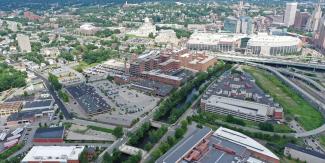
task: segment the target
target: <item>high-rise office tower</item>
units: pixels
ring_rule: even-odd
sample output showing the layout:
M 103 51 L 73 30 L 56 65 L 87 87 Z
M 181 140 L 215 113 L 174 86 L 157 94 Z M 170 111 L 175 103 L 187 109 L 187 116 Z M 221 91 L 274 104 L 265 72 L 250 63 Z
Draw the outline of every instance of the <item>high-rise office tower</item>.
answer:
M 240 33 L 241 24 L 239 19 L 229 16 L 231 17 L 227 17 L 224 21 L 224 30 L 231 33 Z
M 323 18 L 321 18 L 319 22 L 318 28 L 317 29 L 313 36 L 314 41 L 314 45 L 318 48 L 322 50 L 324 53 L 325 49 L 325 19 Z
M 322 12 L 321 8 L 320 3 L 318 3 L 315 8 L 315 9 L 312 14 L 309 20 L 308 21 L 307 26 L 307 30 L 309 30 L 315 32 L 317 29 L 319 25 L 320 20 L 322 16 Z
M 240 19 L 241 24 L 240 33 L 247 34 L 252 34 L 253 32 L 254 25 L 253 23 L 253 19 L 251 17 L 245 16 L 241 16 Z
M 286 8 L 284 18 L 284 25 L 288 27 L 292 26 L 294 24 L 296 12 L 297 11 L 297 7 L 298 3 L 296 2 L 288 2 L 290 3 L 286 3 Z
M 294 25 L 294 28 L 298 29 L 302 29 L 301 30 L 306 28 L 307 23 L 310 17 L 310 14 L 307 12 L 303 12 L 297 11 L 296 13 Z

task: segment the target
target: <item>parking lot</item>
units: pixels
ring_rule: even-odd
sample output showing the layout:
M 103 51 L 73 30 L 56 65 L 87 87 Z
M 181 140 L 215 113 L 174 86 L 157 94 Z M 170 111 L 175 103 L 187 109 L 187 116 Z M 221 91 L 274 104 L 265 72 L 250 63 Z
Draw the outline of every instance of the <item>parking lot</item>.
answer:
M 92 141 L 114 141 L 115 139 L 115 138 L 112 134 L 104 132 L 97 131 L 90 129 L 86 126 L 85 126 L 73 124 L 72 125 L 68 130 L 66 136 L 66 140 L 81 141 L 81 140 Z
M 94 116 L 93 119 L 110 123 L 117 123 L 122 125 L 126 125 L 132 122 L 132 120 L 138 118 L 147 112 L 150 112 L 157 104 L 159 100 L 159 97 L 149 96 L 144 94 L 138 91 L 130 89 L 128 85 L 121 86 L 115 84 L 108 81 L 100 81 L 91 83 L 97 90 L 98 94 L 101 94 L 109 105 L 112 106 L 112 110 L 108 113 L 103 114 Z
M 111 110 L 111 106 L 104 100 L 102 96 L 101 96 L 97 93 L 95 88 L 91 86 L 84 84 L 80 84 L 82 85 L 75 86 L 71 86 L 66 88 L 70 94 L 74 99 L 80 106 L 87 115 L 93 115 L 102 113 L 107 112 Z

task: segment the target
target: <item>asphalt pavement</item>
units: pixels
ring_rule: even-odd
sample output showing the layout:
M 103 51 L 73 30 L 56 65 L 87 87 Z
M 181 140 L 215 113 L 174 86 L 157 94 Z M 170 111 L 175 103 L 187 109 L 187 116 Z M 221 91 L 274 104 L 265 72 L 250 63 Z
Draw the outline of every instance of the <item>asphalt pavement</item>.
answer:
M 34 71 L 33 71 L 37 77 L 39 77 L 42 81 L 43 79 L 43 81 L 48 89 L 50 94 L 51 94 L 55 101 L 55 104 L 57 104 L 63 114 L 65 118 L 65 119 L 69 120 L 73 118 L 72 117 L 71 115 L 63 103 L 58 96 L 56 92 L 52 86 L 49 82 L 48 80 L 38 73 Z

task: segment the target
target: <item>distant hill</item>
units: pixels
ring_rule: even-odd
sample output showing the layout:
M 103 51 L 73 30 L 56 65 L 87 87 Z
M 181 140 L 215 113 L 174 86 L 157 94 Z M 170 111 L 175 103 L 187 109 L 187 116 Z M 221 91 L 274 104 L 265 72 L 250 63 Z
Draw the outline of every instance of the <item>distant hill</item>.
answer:
M 9 10 L 21 8 L 26 7 L 33 9 L 45 9 L 50 7 L 54 5 L 54 4 L 58 4 L 60 6 L 68 6 L 75 5 L 84 6 L 100 4 L 100 5 L 111 4 L 121 4 L 125 3 L 126 0 L 0 0 L 0 10 Z M 164 1 L 176 1 L 174 0 L 128 0 L 128 3 L 138 3 L 145 2 Z

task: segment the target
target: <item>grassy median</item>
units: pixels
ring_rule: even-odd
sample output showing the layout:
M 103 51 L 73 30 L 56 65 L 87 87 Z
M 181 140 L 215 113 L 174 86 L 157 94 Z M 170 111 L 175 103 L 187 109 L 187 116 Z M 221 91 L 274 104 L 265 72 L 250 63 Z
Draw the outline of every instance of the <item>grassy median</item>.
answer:
M 302 127 L 306 130 L 311 130 L 317 128 L 323 124 L 323 119 L 321 113 L 314 108 L 305 100 L 289 87 L 286 85 L 275 76 L 274 75 L 263 70 L 257 69 L 253 67 L 245 67 L 244 70 L 252 74 L 256 81 L 257 85 L 259 85 L 265 92 L 269 94 L 284 108 L 285 116 L 287 118 L 295 118 Z

